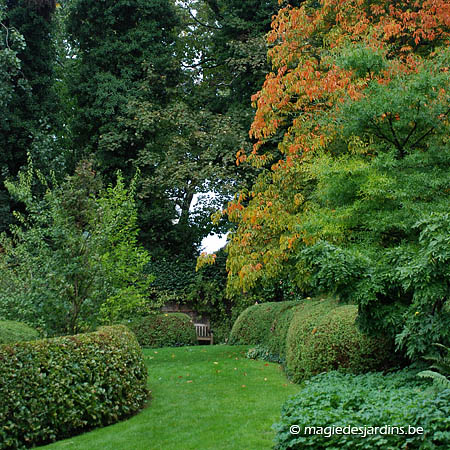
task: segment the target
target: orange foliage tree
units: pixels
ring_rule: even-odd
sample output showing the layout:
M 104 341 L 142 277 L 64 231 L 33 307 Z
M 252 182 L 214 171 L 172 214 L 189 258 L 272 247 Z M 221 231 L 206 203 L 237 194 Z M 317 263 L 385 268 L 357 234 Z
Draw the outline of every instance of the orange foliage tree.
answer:
M 262 88 L 252 99 L 257 109 L 250 133 L 255 142 L 251 153 L 237 152 L 237 165 L 245 162 L 261 168 L 261 174 L 250 192 L 239 192 L 222 213 L 238 225 L 228 244 L 229 292 L 247 290 L 281 276 L 291 275 L 301 288 L 311 276 L 311 267 L 298 257 L 301 251 L 320 242 L 343 246 L 357 240 L 361 243 L 366 235 L 382 249 L 395 246 L 413 227 L 414 222 L 399 225 L 392 233 L 405 233 L 393 243 L 386 244 L 390 232 L 388 224 L 382 231 L 358 222 L 357 216 L 362 215 L 355 205 L 375 200 L 375 186 L 386 190 L 378 199 L 377 211 L 383 208 L 383 195 L 388 195 L 389 172 L 373 169 L 383 153 L 384 158 L 392 157 L 393 164 L 407 160 L 416 152 L 422 154 L 431 145 L 439 146 L 447 128 L 449 108 L 448 46 L 450 35 L 450 3 L 446 0 L 391 1 L 345 0 L 306 0 L 300 8 L 283 7 L 274 18 L 268 40 L 271 47 L 268 54 L 273 70 L 267 76 Z M 347 176 L 364 170 L 364 183 L 353 177 L 351 186 Z M 439 186 L 438 191 L 448 199 L 448 192 Z M 391 207 L 397 214 L 404 206 Z M 401 186 L 401 179 L 395 179 L 396 186 Z M 413 233 L 417 242 L 420 230 Z

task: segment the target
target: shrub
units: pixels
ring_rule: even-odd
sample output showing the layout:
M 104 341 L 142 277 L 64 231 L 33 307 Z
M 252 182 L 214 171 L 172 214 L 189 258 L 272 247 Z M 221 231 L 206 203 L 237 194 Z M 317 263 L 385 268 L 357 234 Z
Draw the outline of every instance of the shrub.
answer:
M 160 305 L 147 301 L 146 294 L 153 278 L 143 272 L 149 258 L 147 251 L 138 243 L 137 208 L 135 197 L 137 178 L 132 179 L 128 188 L 122 175 L 118 172 L 115 186 L 102 187 L 101 179 L 94 171 L 90 162 L 80 162 L 73 176 L 68 177 L 61 185 L 46 180 L 40 172 L 34 170 L 30 160 L 28 169 L 20 175 L 17 183 L 6 183 L 12 195 L 25 205 L 26 213 L 16 215 L 19 222 L 17 226 L 12 227 L 9 234 L 0 235 L 0 315 L 6 319 L 23 321 L 45 330 L 47 335 L 56 336 L 94 330 L 100 324 L 112 324 L 131 317 L 143 311 L 157 310 Z M 46 194 L 41 198 L 34 194 L 34 190 L 38 185 Z
M 295 301 L 290 302 L 270 302 L 254 305 L 243 311 L 234 324 L 230 334 L 229 343 L 233 345 L 258 345 L 266 348 L 273 336 L 274 331 L 277 326 L 279 318 L 287 311 L 299 303 Z M 273 347 L 278 347 L 275 343 Z
M 147 371 L 140 348 L 133 334 L 125 326 L 103 327 L 92 333 L 5 345 L 0 346 L 0 423 L 0 448 L 22 448 L 42 444 L 71 436 L 90 428 L 111 424 L 136 412 L 143 407 L 148 396 L 147 385 Z
M 438 391 L 431 391 L 426 383 L 417 379 L 414 372 L 406 370 L 384 376 L 380 373 L 372 373 L 361 375 L 355 375 L 333 372 L 319 375 L 306 382 L 301 391 L 285 403 L 282 409 L 281 421 L 274 425 L 276 432 L 275 449 L 303 449 L 310 448 L 315 450 L 328 449 L 421 449 L 450 448 L 450 389 Z M 408 426 L 423 429 L 423 434 L 408 434 Z M 289 429 L 293 424 L 300 427 L 300 434 L 292 434 Z M 315 435 L 306 431 L 304 427 L 316 427 Z M 340 434 L 332 433 L 334 427 L 342 427 Z M 392 427 L 402 427 L 405 434 L 399 433 Z M 356 427 L 351 435 L 349 427 Z M 381 427 L 376 432 L 374 427 Z
M 356 326 L 357 307 L 353 305 L 343 305 L 339 306 L 335 300 L 326 300 L 305 302 L 296 309 L 287 336 L 287 353 L 286 357 L 287 373 L 296 382 L 321 372 L 341 368 L 346 368 L 356 373 L 373 370 L 385 366 L 393 354 L 393 345 L 388 339 L 370 337 L 361 333 Z
M 0 321 L 0 344 L 14 343 L 21 341 L 29 341 L 38 339 L 40 337 L 39 332 L 25 324 L 20 322 L 10 321 Z
M 174 347 L 190 345 L 197 345 L 197 338 L 194 324 L 189 316 L 183 313 L 171 313 L 169 314 L 159 314 L 151 315 L 139 318 L 127 324 L 135 334 L 139 344 L 143 347 L 155 348 L 162 347 Z

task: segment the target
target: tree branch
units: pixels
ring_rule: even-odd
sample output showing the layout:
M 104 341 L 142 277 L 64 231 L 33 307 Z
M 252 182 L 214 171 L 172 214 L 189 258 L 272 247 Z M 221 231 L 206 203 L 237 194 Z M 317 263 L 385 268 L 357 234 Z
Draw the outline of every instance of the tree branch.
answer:
M 220 30 L 222 28 L 214 26 L 206 24 L 197 19 L 196 17 L 191 11 L 189 7 L 184 8 L 186 9 L 193 20 L 198 24 L 203 27 L 216 30 Z

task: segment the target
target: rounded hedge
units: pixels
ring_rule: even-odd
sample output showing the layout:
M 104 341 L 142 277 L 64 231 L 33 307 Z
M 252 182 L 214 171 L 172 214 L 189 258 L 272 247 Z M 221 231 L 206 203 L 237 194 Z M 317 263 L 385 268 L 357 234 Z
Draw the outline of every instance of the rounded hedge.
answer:
M 229 344 L 234 345 L 256 345 L 268 348 L 270 342 L 273 338 L 275 329 L 281 333 L 282 327 L 278 326 L 282 321 L 279 322 L 281 316 L 287 311 L 300 303 L 296 301 L 289 302 L 270 302 L 254 305 L 243 311 L 234 324 L 230 333 Z M 279 348 L 279 344 L 272 343 L 272 348 Z
M 165 314 L 159 314 L 151 315 L 139 318 L 127 324 L 134 333 L 139 343 L 143 347 L 151 348 L 168 347 L 175 347 L 193 345 L 197 344 L 197 337 L 195 327 L 191 319 L 187 314 L 181 313 L 169 313 Z
M 91 428 L 108 425 L 133 414 L 144 406 L 148 397 L 147 382 L 147 372 L 142 352 L 134 335 L 123 325 L 111 327 L 104 327 L 92 333 L 4 345 L 0 346 L 0 421 L 0 448 L 24 448 L 43 444 L 74 435 Z
M 355 373 L 360 373 L 382 368 L 392 363 L 393 348 L 391 342 L 386 338 L 376 338 L 367 336 L 359 331 L 355 322 L 357 315 L 357 305 L 337 305 L 336 301 L 329 300 L 307 302 L 296 308 L 287 335 L 286 367 L 288 375 L 296 382 L 322 372 L 340 368 L 345 368 Z
M 39 339 L 40 336 L 38 331 L 23 323 L 14 321 L 4 320 L 6 321 L 0 321 L 0 344 L 5 344 L 18 342 L 23 341 L 29 341 Z

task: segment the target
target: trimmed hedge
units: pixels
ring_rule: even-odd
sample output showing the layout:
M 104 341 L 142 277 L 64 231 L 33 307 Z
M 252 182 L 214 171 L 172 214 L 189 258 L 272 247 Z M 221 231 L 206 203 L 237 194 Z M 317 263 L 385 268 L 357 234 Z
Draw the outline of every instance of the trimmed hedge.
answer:
M 357 306 L 353 305 L 338 305 L 336 301 L 327 299 L 318 301 L 306 301 L 295 309 L 287 336 L 286 371 L 293 381 L 298 382 L 321 372 L 342 368 L 346 368 L 355 373 L 360 373 L 379 369 L 391 365 L 395 361 L 392 343 L 388 339 L 370 337 L 361 333 L 356 326 Z
M 245 345 L 256 345 L 248 351 L 247 357 L 259 358 L 282 363 L 285 367 L 288 376 L 297 382 L 321 372 L 341 368 L 346 368 L 355 373 L 359 373 L 386 367 L 397 361 L 394 357 L 393 343 L 387 339 L 370 337 L 363 334 L 358 330 L 355 321 L 357 314 L 357 307 L 353 305 L 339 305 L 336 299 L 306 300 L 301 301 L 265 303 L 248 307 L 237 319 L 232 329 L 229 340 L 230 344 Z
M 0 321 L 0 344 L 4 344 L 13 343 L 21 341 L 29 341 L 39 339 L 40 336 L 38 331 L 34 329 L 23 323 L 14 321 L 4 320 L 6 321 Z
M 144 406 L 148 397 L 147 382 L 147 371 L 141 350 L 133 334 L 124 325 L 104 327 L 96 332 L 0 346 L 0 427 L 0 449 L 24 448 L 43 444 L 74 435 L 91 428 L 108 425 L 134 414 Z
M 340 372 L 331 372 L 319 375 L 305 382 L 300 392 L 286 402 L 282 407 L 281 421 L 272 427 L 276 430 L 275 449 L 279 450 L 310 449 L 314 450 L 337 449 L 364 449 L 368 450 L 403 449 L 450 449 L 450 389 L 438 391 L 430 390 L 428 383 L 418 379 L 415 372 L 406 370 L 402 371 L 384 376 L 380 373 L 370 373 L 362 375 L 345 374 Z M 423 429 L 421 434 L 408 434 L 408 426 Z M 290 432 L 293 425 L 300 427 L 298 435 Z
M 279 349 L 282 345 L 281 341 L 284 334 L 285 328 L 284 324 L 288 321 L 289 314 L 285 315 L 285 313 L 295 306 L 299 304 L 298 300 L 288 302 L 270 302 L 254 305 L 243 311 L 234 324 L 230 334 L 229 344 L 234 345 L 257 345 L 267 349 Z
M 191 319 L 187 314 L 181 313 L 169 313 L 167 314 L 157 314 L 139 318 L 127 324 L 134 333 L 139 343 L 143 347 L 151 348 L 168 347 L 175 347 L 193 345 L 198 345 L 195 327 Z

